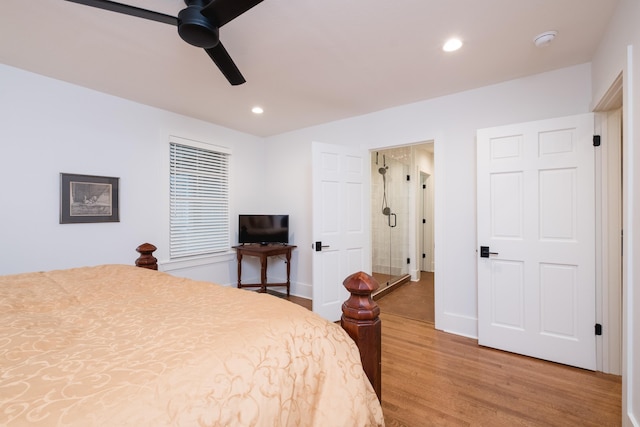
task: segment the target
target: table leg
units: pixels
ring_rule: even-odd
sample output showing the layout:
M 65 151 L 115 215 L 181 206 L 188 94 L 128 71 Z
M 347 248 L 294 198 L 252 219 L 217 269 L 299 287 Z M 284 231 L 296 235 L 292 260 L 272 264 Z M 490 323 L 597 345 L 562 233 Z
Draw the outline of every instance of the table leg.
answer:
M 263 293 L 267 291 L 266 283 L 267 283 L 267 257 L 268 256 L 264 255 L 260 257 L 261 259 L 261 291 L 259 292 L 263 292 Z
M 241 288 L 241 274 L 242 266 L 241 268 L 242 263 L 242 259 L 243 255 L 240 251 L 237 251 L 237 288 Z
M 291 254 L 291 250 L 286 251 L 286 275 L 287 279 L 286 282 L 287 296 L 290 296 L 290 266 Z

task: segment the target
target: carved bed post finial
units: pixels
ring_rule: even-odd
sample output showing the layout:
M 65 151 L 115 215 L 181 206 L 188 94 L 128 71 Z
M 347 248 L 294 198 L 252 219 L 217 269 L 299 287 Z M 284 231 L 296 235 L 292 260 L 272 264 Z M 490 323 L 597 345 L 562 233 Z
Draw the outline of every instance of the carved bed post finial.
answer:
M 152 254 L 157 248 L 153 245 L 149 243 L 144 243 L 136 248 L 136 251 L 141 254 L 139 258 L 135 261 L 135 265 L 139 267 L 146 268 L 154 270 L 158 270 L 157 260 Z
M 356 343 L 360 351 L 363 368 L 377 395 L 381 401 L 381 321 L 379 317 L 380 309 L 370 295 L 379 287 L 378 282 L 371 276 L 363 272 L 359 272 L 351 275 L 344 280 L 343 285 L 351 294 L 348 300 L 343 303 L 342 310 L 341 325 Z

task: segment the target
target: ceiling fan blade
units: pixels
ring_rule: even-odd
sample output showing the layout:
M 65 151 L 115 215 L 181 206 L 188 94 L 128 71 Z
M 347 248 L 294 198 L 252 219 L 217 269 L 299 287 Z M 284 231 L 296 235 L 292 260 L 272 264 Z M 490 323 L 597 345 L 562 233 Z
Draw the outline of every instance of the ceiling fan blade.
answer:
M 219 28 L 263 1 L 264 0 L 212 0 L 208 5 L 203 8 L 201 13 L 206 17 L 212 20 Z
M 246 81 L 230 56 L 222 44 L 223 43 L 219 43 L 212 48 L 204 49 L 223 74 L 227 79 L 231 85 L 238 85 L 242 84 Z
M 172 16 L 136 7 L 107 0 L 67 0 L 67 1 L 88 6 L 141 18 L 177 26 L 178 22 L 177 18 Z

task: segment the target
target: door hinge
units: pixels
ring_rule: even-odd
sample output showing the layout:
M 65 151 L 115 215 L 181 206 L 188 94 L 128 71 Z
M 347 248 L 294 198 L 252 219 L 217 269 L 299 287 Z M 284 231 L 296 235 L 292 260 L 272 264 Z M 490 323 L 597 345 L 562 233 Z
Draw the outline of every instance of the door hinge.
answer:
M 426 223 L 426 219 L 422 219 L 422 223 L 425 224 Z
M 593 146 L 596 147 L 600 146 L 601 144 L 601 139 L 600 135 L 594 135 L 593 138 Z
M 426 259 L 426 255 L 424 252 L 422 255 L 423 260 L 425 257 Z
M 602 325 L 598 323 L 596 323 L 595 326 L 595 335 L 599 336 L 602 335 Z
M 406 175 L 406 181 L 410 181 L 410 175 Z
M 410 264 L 410 258 L 407 258 L 407 264 Z
M 422 187 L 422 189 L 426 189 L 426 184 L 423 184 Z

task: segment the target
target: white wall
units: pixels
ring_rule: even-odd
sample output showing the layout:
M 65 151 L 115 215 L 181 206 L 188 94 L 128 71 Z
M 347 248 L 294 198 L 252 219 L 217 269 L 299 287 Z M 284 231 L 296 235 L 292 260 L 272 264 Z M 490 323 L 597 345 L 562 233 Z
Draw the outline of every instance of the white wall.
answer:
M 311 268 L 310 263 L 305 257 L 311 255 L 311 144 L 291 144 L 281 143 L 276 140 L 269 144 L 263 162 L 265 166 L 265 172 L 261 178 L 271 190 L 264 203 L 264 212 L 290 214 L 290 244 L 299 246 L 292 252 L 291 269 L 291 292 L 295 295 L 311 298 L 312 292 Z M 269 277 L 280 278 L 285 277 L 285 264 L 276 261 L 268 265 Z
M 597 104 L 619 74 L 623 73 L 623 150 L 625 158 L 624 169 L 624 215 L 623 224 L 625 240 L 624 246 L 623 283 L 623 398 L 622 425 L 627 426 L 640 426 L 640 322 L 638 311 L 640 304 L 640 217 L 640 187 L 638 177 L 640 173 L 640 114 L 640 28 L 640 3 L 636 0 L 620 0 L 606 33 L 593 59 L 593 106 Z
M 264 201 L 264 145 L 262 139 L 213 125 L 9 67 L 0 64 L 0 136 L 2 166 L 0 172 L 0 274 L 5 274 L 109 263 L 133 264 L 138 255 L 134 249 L 143 242 L 154 243 L 159 249 L 155 256 L 162 261 L 168 257 L 168 135 L 173 134 L 229 147 L 232 151 L 231 164 L 232 222 L 239 211 L 256 210 Z M 120 222 L 97 224 L 59 224 L 60 172 L 120 177 Z M 231 261 L 183 274 L 224 284 L 236 283 L 235 258 L 230 254 Z M 234 228 L 231 242 L 238 242 Z M 247 272 L 258 277 L 260 272 Z
M 277 153 L 296 153 L 296 161 L 288 163 L 285 174 L 297 177 L 288 181 L 283 193 L 288 194 L 291 213 L 299 218 L 311 218 L 311 205 L 308 193 L 311 187 L 310 145 L 312 141 L 360 147 L 364 150 L 431 140 L 435 140 L 436 184 L 436 284 L 442 289 L 436 296 L 440 301 L 436 322 L 438 328 L 469 336 L 476 336 L 476 240 L 475 217 L 475 131 L 479 128 L 588 112 L 591 99 L 590 64 L 577 66 L 436 99 L 421 102 L 268 138 L 269 156 L 277 157 Z M 312 250 L 311 223 L 295 230 L 299 246 L 297 265 L 297 281 L 311 284 Z M 275 162 L 268 166 L 267 173 L 272 185 L 283 182 L 282 164 Z

